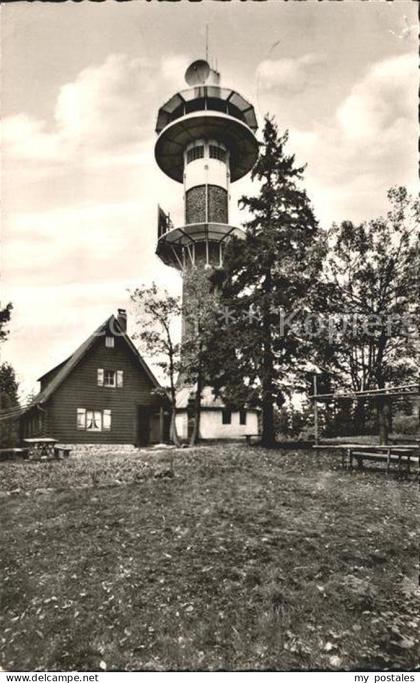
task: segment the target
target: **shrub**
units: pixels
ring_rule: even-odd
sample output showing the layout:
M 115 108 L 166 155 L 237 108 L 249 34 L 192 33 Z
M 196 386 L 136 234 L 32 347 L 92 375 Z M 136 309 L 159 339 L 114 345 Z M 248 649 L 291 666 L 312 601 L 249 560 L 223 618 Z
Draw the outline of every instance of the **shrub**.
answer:
M 406 434 L 415 434 L 420 433 L 419 421 L 419 417 L 416 415 L 406 415 L 398 414 L 393 419 L 393 432 L 397 433 Z

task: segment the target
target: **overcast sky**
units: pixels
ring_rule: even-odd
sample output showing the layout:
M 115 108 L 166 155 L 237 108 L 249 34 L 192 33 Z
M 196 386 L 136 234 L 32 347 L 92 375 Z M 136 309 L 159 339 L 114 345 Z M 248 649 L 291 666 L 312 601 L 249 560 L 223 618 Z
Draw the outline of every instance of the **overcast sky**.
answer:
M 2 241 L 2 304 L 10 300 L 15 304 L 10 339 L 2 348 L 2 357 L 13 363 L 25 392 L 36 387 L 36 378 L 69 355 L 108 316 L 128 303 L 127 289 L 153 280 L 179 292 L 179 276 L 155 257 L 157 202 L 176 219 L 182 220 L 182 187 L 161 174 L 154 161 L 155 121 L 158 107 L 184 85 L 185 66 L 205 54 L 205 24 L 209 24 L 209 55 L 217 63 L 224 85 L 234 88 L 254 103 L 260 123 L 266 111 L 275 115 L 281 129 L 290 129 L 289 149 L 308 165 L 305 183 L 323 227 L 334 221 L 367 219 L 386 212 L 386 191 L 393 184 L 406 184 L 417 189 L 417 3 L 411 0 L 323 2 L 214 2 L 138 2 L 127 3 L 13 3 L 2 5 L 3 192 Z M 233 185 L 232 219 L 242 220 L 235 206 L 237 197 L 251 189 L 248 178 Z

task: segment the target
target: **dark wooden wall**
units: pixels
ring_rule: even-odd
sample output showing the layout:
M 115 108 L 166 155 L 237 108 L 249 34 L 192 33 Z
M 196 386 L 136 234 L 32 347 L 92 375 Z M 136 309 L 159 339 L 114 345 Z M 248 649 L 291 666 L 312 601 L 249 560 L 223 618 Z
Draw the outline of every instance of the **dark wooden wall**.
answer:
M 143 406 L 152 413 L 158 411 L 161 400 L 151 394 L 154 386 L 132 353 L 122 337 L 115 337 L 115 348 L 105 348 L 105 337 L 99 337 L 94 345 L 79 364 L 56 391 L 48 402 L 48 422 L 50 434 L 64 443 L 123 443 L 134 444 L 137 440 L 136 427 L 138 406 Z M 112 416 L 111 431 L 91 432 L 77 429 L 77 408 L 96 410 L 110 409 Z M 124 386 L 121 388 L 97 387 L 97 368 L 116 370 L 124 370 Z

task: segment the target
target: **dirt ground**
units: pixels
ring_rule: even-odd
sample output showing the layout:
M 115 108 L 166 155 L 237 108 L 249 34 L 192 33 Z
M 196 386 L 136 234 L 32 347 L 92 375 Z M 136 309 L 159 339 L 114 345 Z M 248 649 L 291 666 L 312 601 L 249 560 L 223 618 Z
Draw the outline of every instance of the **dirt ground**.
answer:
M 378 669 L 411 670 L 420 667 L 420 593 L 418 583 L 419 484 L 377 471 L 351 472 L 341 469 L 338 455 L 217 445 L 174 451 L 148 451 L 79 457 L 53 463 L 0 463 L 1 549 L 1 618 L 0 664 L 4 670 L 357 670 Z M 173 453 L 174 477 L 169 465 Z

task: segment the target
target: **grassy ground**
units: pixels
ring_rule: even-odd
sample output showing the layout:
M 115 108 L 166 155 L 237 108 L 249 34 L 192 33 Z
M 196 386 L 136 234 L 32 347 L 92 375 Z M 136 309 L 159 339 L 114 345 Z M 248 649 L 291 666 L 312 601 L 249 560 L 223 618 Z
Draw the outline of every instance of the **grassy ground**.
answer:
M 41 463 L 3 463 L 0 468 L 2 494 L 1 555 L 2 587 L 0 663 L 7 670 L 77 670 L 276 669 L 412 669 L 419 666 L 420 598 L 418 587 L 418 487 L 414 482 L 387 477 L 381 472 L 348 472 L 340 469 L 337 455 L 317 455 L 303 451 L 274 452 L 235 446 L 216 446 L 175 452 L 175 478 L 153 476 L 166 471 L 167 454 L 153 453 L 72 458 L 52 465 Z

